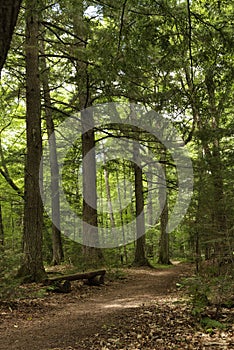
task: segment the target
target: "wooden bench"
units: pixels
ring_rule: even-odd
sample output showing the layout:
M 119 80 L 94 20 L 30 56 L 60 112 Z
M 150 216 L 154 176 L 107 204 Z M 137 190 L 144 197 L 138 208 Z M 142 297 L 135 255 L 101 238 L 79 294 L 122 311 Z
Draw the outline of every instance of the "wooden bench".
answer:
M 95 271 L 83 273 L 79 273 L 54 277 L 49 278 L 44 281 L 45 286 L 51 286 L 53 287 L 52 291 L 54 292 L 63 293 L 69 293 L 71 290 L 71 281 L 81 280 L 85 280 L 85 283 L 92 286 L 96 286 L 99 285 L 104 284 L 104 278 L 106 271 L 107 270 L 97 270 L 99 271 Z

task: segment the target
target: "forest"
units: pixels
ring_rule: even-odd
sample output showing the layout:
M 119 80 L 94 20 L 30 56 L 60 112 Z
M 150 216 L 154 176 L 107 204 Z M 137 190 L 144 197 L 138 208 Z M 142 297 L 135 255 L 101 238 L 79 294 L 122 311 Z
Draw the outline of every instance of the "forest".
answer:
M 90 325 L 98 322 L 97 304 L 91 304 L 90 297 L 101 301 L 102 291 L 106 304 L 103 310 L 117 297 L 117 289 L 126 295 L 135 287 L 132 297 L 141 306 L 130 314 L 125 313 L 123 300 L 121 317 L 114 312 L 117 321 L 122 317 L 130 329 L 137 329 L 132 337 L 120 324 L 113 329 L 111 316 L 100 313 L 107 325 L 106 335 L 94 327 L 82 335 L 83 345 L 67 341 L 63 344 L 59 333 L 60 342 L 36 340 L 33 349 L 231 349 L 233 345 L 233 325 L 234 201 L 233 197 L 234 177 L 234 127 L 233 114 L 234 86 L 234 39 L 233 34 L 234 12 L 232 0 L 122 0 L 118 1 L 108 0 L 0 0 L 0 296 L 0 320 L 10 313 L 13 323 L 27 315 L 27 307 L 40 318 L 46 303 L 64 304 L 64 310 L 84 291 L 86 308 L 93 308 L 93 314 L 88 321 Z M 200 328 L 205 338 L 191 333 L 176 343 L 174 334 L 182 332 L 171 323 L 163 325 L 163 314 L 169 320 L 176 318 L 177 312 L 182 318 L 181 324 L 191 322 L 191 331 Z M 145 329 L 136 315 L 139 310 L 144 325 L 151 324 L 147 318 L 158 317 L 158 327 L 170 327 L 171 336 L 148 337 L 154 330 Z M 28 349 L 26 331 L 24 343 L 4 343 L 6 349 Z M 174 292 L 185 309 L 184 317 L 171 301 Z M 144 309 L 144 293 L 150 301 L 157 300 L 158 315 L 152 305 Z M 24 316 L 17 314 L 21 306 Z M 95 343 L 95 333 L 101 337 Z M 161 293 L 167 302 L 160 299 Z M 54 324 L 60 323 L 58 316 Z

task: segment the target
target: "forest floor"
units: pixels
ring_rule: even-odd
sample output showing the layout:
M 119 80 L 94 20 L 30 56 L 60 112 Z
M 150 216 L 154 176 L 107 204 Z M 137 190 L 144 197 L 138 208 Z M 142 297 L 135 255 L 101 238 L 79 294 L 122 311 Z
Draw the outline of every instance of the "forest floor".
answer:
M 123 349 L 127 350 L 140 349 L 144 350 L 191 349 L 234 349 L 234 340 L 233 329 L 230 325 L 230 317 L 234 317 L 232 309 L 227 316 L 223 310 L 223 318 L 229 318 L 229 328 L 207 332 L 201 328 L 195 318 L 191 315 L 191 311 L 181 292 L 177 290 L 176 285 L 182 277 L 190 276 L 193 272 L 191 265 L 185 264 L 176 264 L 170 268 L 164 269 L 137 268 L 125 270 L 125 274 L 122 279 L 107 282 L 102 286 L 91 287 L 78 282 L 72 282 L 72 292 L 68 294 L 59 294 L 51 293 L 35 298 L 30 297 L 0 306 L 0 349 L 5 350 L 74 350 L 90 349 L 101 350 Z M 28 285 L 21 288 L 33 288 Z

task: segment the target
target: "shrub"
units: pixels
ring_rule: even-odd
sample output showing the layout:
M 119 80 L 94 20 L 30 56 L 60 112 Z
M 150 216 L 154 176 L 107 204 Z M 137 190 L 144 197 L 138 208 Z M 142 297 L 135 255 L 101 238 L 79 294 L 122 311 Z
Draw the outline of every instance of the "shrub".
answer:
M 7 300 L 15 296 L 17 290 L 21 282 L 21 280 L 17 279 L 16 276 L 17 271 L 19 266 L 21 255 L 11 250 L 4 250 L 2 249 L 0 257 L 0 300 Z

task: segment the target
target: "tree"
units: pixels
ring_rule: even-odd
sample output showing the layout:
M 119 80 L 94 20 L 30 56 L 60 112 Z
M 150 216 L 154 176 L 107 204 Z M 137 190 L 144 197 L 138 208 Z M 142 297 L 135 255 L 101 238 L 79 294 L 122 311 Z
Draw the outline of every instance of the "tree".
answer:
M 161 183 L 159 190 L 159 200 L 161 209 L 160 222 L 160 233 L 159 250 L 159 254 L 158 263 L 167 265 L 171 264 L 169 256 L 169 234 L 167 230 L 168 220 L 168 198 L 167 189 L 163 187 L 165 186 Z M 166 152 L 165 147 L 162 147 L 161 160 L 165 164 L 166 158 Z M 164 199 L 164 191 L 166 191 L 166 193 L 165 204 L 163 199 L 163 197 Z M 164 164 L 164 170 L 166 174 L 166 164 L 165 166 Z
M 77 82 L 78 96 L 78 105 L 81 112 L 82 136 L 82 162 L 83 172 L 82 176 L 83 182 L 83 210 L 82 214 L 83 228 L 83 234 L 84 254 L 85 262 L 87 266 L 99 264 L 103 257 L 101 250 L 98 248 L 99 244 L 98 229 L 97 206 L 96 164 L 95 139 L 95 133 L 93 115 L 91 110 L 86 108 L 91 107 L 91 97 L 89 89 L 90 84 L 90 80 L 88 68 L 88 63 L 84 62 L 83 58 L 85 54 L 87 42 L 87 28 L 84 22 L 84 6 L 82 2 L 79 6 L 77 3 L 73 2 L 73 24 L 75 36 L 81 38 L 79 44 L 76 44 L 78 51 L 76 66 L 76 73 L 78 78 Z
M 27 151 L 25 168 L 24 221 L 23 244 L 23 261 L 20 269 L 18 275 L 28 281 L 33 282 L 38 282 L 44 279 L 46 275 L 43 264 L 42 251 L 42 235 L 43 213 L 42 200 L 40 195 L 39 178 L 39 172 L 42 153 L 41 120 L 41 101 L 40 90 L 39 67 L 39 24 L 38 17 L 40 9 L 38 0 L 27 0 L 25 16 L 26 24 L 26 42 L 25 46 L 26 62 L 26 113 Z
M 197 175 L 200 179 L 202 173 L 202 183 L 197 186 L 198 192 L 198 203 L 196 219 L 197 233 L 197 245 L 201 247 L 197 251 L 205 250 L 207 258 L 211 251 L 220 261 L 227 252 L 231 253 L 228 221 L 230 221 L 226 205 L 229 201 L 225 189 L 225 182 L 230 180 L 225 169 L 224 145 L 223 141 L 226 135 L 227 119 L 230 102 L 233 97 L 233 70 L 230 59 L 232 50 L 229 16 L 229 2 L 221 5 L 214 1 L 208 2 L 204 1 L 206 9 L 202 16 L 197 14 L 201 9 L 194 4 L 187 1 L 188 9 L 188 15 L 189 31 L 184 40 L 187 44 L 189 61 L 184 60 L 183 65 L 184 77 L 180 79 L 182 83 L 182 91 L 187 97 L 193 117 L 193 132 L 195 141 L 200 149 L 199 161 L 203 163 L 201 168 L 197 168 Z M 200 227 L 203 227 L 203 234 L 198 234 Z M 228 136 L 225 140 L 225 144 L 230 144 Z M 199 45 L 203 46 L 202 53 L 198 49 Z
M 59 184 L 59 169 L 57 156 L 56 141 L 55 130 L 52 112 L 52 106 L 50 90 L 49 83 L 48 71 L 45 54 L 44 41 L 44 37 L 42 40 L 41 51 L 42 55 L 41 60 L 41 78 L 42 82 L 44 99 L 45 103 L 45 113 L 47 133 L 49 141 L 50 170 L 51 172 L 51 198 L 52 214 L 52 242 L 53 250 L 52 265 L 58 265 L 63 261 L 64 257 L 61 234 L 60 227 L 60 207 Z
M 134 134 L 133 132 L 133 137 L 135 141 L 133 145 L 134 176 L 135 198 L 136 225 L 136 241 L 135 256 L 133 264 L 137 266 L 142 266 L 149 265 L 145 253 L 145 222 L 144 201 L 143 178 L 142 164 L 140 152 L 139 140 L 141 133 L 136 129 Z M 130 104 L 130 117 L 133 122 L 137 117 L 134 109 L 134 105 Z
M 7 57 L 7 54 L 9 50 L 14 30 L 17 20 L 22 0 L 1 0 L 0 3 L 0 73 L 2 69 Z
M 135 190 L 136 212 L 136 247 L 135 252 L 134 265 L 139 266 L 148 266 L 149 264 L 146 257 L 145 252 L 145 224 L 144 205 L 144 201 L 143 180 L 143 176 L 142 169 L 140 165 L 140 158 L 139 145 L 135 143 L 133 153 L 134 151 L 134 157 L 135 165 L 134 163 L 135 185 Z

